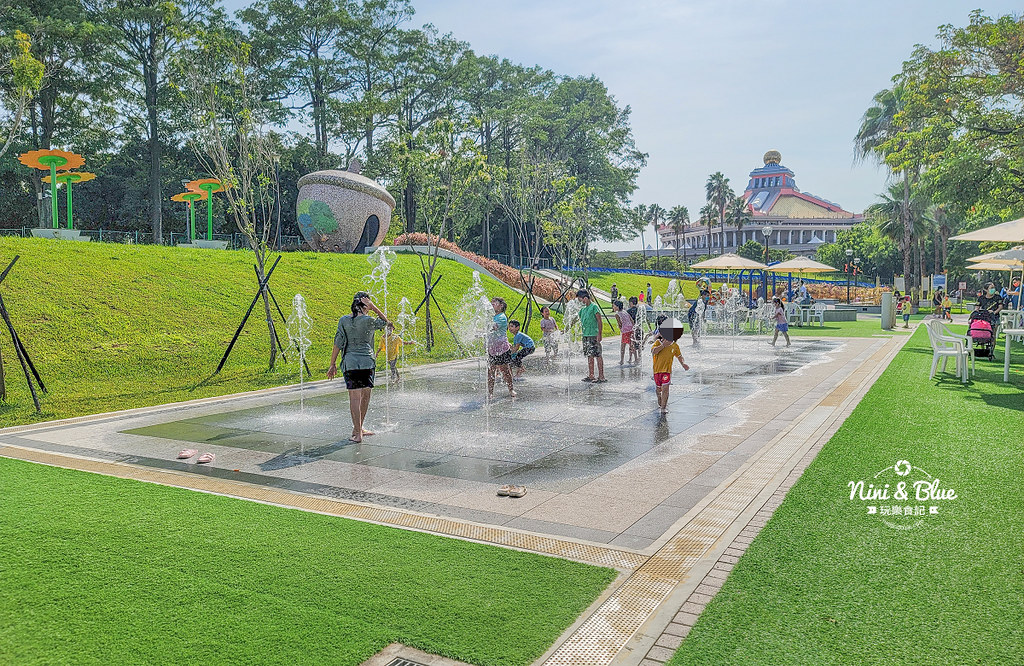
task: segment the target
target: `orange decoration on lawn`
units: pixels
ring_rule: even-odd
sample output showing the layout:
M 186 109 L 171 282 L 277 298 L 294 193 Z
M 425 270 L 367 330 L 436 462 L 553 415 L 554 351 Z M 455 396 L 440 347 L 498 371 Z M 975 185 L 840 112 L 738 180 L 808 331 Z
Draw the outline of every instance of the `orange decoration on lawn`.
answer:
M 19 161 L 26 166 L 46 171 L 51 170 L 51 165 L 58 170 L 70 170 L 84 165 L 85 161 L 83 155 L 57 149 L 46 149 L 29 151 L 19 156 Z

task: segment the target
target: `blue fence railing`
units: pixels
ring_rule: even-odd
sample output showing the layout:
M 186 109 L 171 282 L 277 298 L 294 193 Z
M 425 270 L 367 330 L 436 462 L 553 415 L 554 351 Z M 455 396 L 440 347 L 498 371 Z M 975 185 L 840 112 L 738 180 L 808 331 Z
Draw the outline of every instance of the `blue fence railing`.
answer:
M 689 271 L 680 272 L 672 271 L 657 271 L 648 269 L 588 268 L 588 273 L 620 273 L 646 276 L 696 280 L 701 277 L 705 277 L 714 282 L 735 279 L 737 272 L 709 271 L 711 272 Z M 836 279 L 816 278 L 794 275 L 794 279 L 798 278 L 809 284 L 828 284 L 845 286 L 847 282 L 846 278 Z M 850 285 L 868 288 L 874 288 L 876 284 L 866 282 L 850 280 Z M 565 272 L 582 272 L 583 268 L 564 266 L 561 270 Z M 788 279 L 788 274 L 778 273 L 775 280 Z

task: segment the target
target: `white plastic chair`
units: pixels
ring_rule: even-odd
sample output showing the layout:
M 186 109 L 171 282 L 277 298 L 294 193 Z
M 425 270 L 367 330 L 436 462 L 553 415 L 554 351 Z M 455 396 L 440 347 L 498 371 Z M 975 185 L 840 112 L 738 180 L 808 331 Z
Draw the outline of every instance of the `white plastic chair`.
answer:
M 823 303 L 818 302 L 813 304 L 813 309 L 811 313 L 809 313 L 808 322 L 809 324 L 811 319 L 817 319 L 821 327 L 824 327 L 825 312 L 826 308 Z
M 800 306 L 793 302 L 786 303 L 786 314 L 788 323 L 792 324 L 794 323 L 802 325 L 802 318 Z
M 946 372 L 946 366 L 950 357 L 954 357 L 956 364 L 956 373 L 964 384 L 968 381 L 968 356 L 973 362 L 973 349 L 968 338 L 954 335 L 940 320 L 928 320 L 926 324 L 929 340 L 933 350 L 933 358 L 929 380 L 935 377 L 939 359 L 942 358 L 942 372 Z

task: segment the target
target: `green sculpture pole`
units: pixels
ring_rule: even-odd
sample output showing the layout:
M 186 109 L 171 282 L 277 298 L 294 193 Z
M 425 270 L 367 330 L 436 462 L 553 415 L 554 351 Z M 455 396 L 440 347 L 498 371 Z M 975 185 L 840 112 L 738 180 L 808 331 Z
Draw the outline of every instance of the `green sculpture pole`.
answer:
M 212 194 L 221 187 L 219 183 L 204 183 L 199 186 L 207 195 L 207 240 L 212 240 L 213 230 L 213 218 L 212 203 L 213 199 Z
M 69 178 L 65 178 L 64 181 L 67 191 L 67 229 L 73 229 L 73 217 L 72 180 Z
M 58 158 L 51 158 L 47 160 L 50 170 L 51 203 L 52 215 L 52 223 L 53 229 L 58 229 L 59 225 L 58 216 L 58 206 L 56 200 L 56 191 L 57 187 L 55 159 L 60 159 Z
M 195 241 L 195 231 L 196 227 L 195 218 L 195 202 L 203 197 L 202 193 L 196 192 L 183 193 L 182 197 L 188 202 L 189 214 L 189 234 L 190 242 Z

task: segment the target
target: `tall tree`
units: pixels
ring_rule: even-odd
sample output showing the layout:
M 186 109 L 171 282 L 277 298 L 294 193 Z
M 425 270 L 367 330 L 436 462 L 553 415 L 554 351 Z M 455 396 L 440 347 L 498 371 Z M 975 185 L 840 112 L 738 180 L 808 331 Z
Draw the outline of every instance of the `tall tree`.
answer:
M 888 157 L 900 150 L 895 144 L 905 143 L 904 132 L 899 120 L 906 106 L 907 94 L 905 88 L 897 85 L 890 89 L 883 89 L 874 96 L 872 106 L 868 108 L 862 118 L 860 126 L 854 140 L 856 157 L 861 160 L 871 156 L 879 162 L 888 165 Z M 911 218 L 911 184 L 909 167 L 905 165 L 897 171 L 902 175 L 902 201 L 900 205 L 902 236 L 899 244 L 902 252 L 904 275 L 908 290 L 916 287 L 914 264 L 912 256 L 914 240 L 913 236 L 914 222 Z M 891 173 L 898 172 L 890 166 Z
M 19 30 L 14 30 L 12 43 L 4 45 L 0 40 L 0 71 L 0 110 L 9 109 L 9 116 L 0 127 L 0 158 L 7 152 L 19 131 L 30 101 L 40 88 L 44 74 L 44 65 L 31 54 L 31 37 Z
M 161 165 L 162 136 L 161 131 L 162 92 L 167 82 L 166 66 L 169 56 L 178 49 L 185 29 L 195 24 L 200 17 L 211 13 L 208 4 L 197 0 L 85 0 L 96 20 L 111 28 L 117 37 L 112 42 L 113 53 L 110 62 L 125 74 L 127 78 L 140 84 L 134 91 L 143 103 L 147 137 L 150 221 L 155 243 L 162 242 L 162 209 L 163 203 Z M 220 16 L 219 9 L 213 12 Z
M 294 93 L 298 99 L 297 109 L 309 109 L 309 118 L 313 127 L 313 141 L 323 166 L 327 166 L 331 121 L 329 102 L 351 85 L 345 55 L 338 46 L 350 24 L 349 15 L 336 0 L 308 0 L 300 3 L 296 0 L 259 0 L 239 13 L 239 17 L 246 23 L 254 49 L 266 49 L 267 55 L 262 60 L 279 62 L 282 71 L 275 73 L 286 79 L 289 84 L 286 94 Z
M 713 254 L 712 247 L 712 231 L 714 223 L 718 220 L 719 213 L 718 209 L 714 204 L 709 202 L 701 208 L 700 213 L 699 222 L 707 226 L 706 245 L 707 254 Z
M 729 184 L 729 180 L 720 171 L 710 175 L 705 185 L 707 202 L 715 207 L 717 214 L 717 218 L 720 225 L 720 254 L 725 252 L 725 212 L 735 195 Z
M 668 212 L 668 220 L 672 227 L 675 238 L 674 248 L 677 268 L 680 266 L 679 250 L 681 245 L 683 250 L 683 263 L 686 259 L 685 238 L 685 226 L 690 223 L 688 208 L 684 205 L 677 205 Z
M 656 251 L 655 264 L 655 270 L 660 270 L 660 245 L 659 222 L 665 218 L 667 211 L 661 206 L 655 203 L 650 205 L 647 210 L 648 217 L 647 222 L 652 224 L 656 241 L 655 246 Z
M 913 190 L 907 198 L 905 195 L 904 182 L 891 185 L 887 192 L 878 196 L 880 200 L 865 211 L 866 217 L 874 223 L 882 235 L 896 241 L 904 259 L 904 276 L 907 281 L 907 288 L 910 289 L 910 276 L 920 271 L 914 270 L 913 253 L 916 244 L 920 250 L 919 240 L 927 235 L 933 221 L 928 215 L 929 202 L 926 196 L 918 189 Z M 912 223 L 911 233 L 907 234 L 905 228 L 905 222 L 908 218 Z M 911 257 L 910 272 L 907 272 L 907 257 Z

